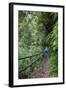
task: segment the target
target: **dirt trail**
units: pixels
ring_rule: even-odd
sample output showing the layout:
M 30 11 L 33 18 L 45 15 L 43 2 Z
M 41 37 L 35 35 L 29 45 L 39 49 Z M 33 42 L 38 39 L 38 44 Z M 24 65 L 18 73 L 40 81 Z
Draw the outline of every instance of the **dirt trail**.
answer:
M 42 59 L 40 65 L 36 68 L 35 69 L 32 74 L 31 77 L 34 78 L 44 78 L 48 77 L 48 62 L 47 57 L 44 57 L 43 60 Z

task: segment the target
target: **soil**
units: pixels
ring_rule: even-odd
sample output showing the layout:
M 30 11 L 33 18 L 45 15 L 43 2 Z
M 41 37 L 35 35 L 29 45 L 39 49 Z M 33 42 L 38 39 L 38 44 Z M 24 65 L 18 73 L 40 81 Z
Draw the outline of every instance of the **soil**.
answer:
M 42 59 L 41 60 L 40 66 L 39 64 L 38 67 L 36 67 L 34 71 L 32 73 L 31 78 L 47 78 L 48 76 L 48 62 L 47 57 L 45 57 Z

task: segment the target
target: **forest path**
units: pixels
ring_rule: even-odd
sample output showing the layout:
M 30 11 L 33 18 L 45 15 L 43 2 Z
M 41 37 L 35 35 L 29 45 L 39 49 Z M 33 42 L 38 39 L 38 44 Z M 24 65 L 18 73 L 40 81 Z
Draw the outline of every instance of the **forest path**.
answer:
M 39 66 L 35 68 L 35 69 L 31 75 L 32 78 L 44 78 L 48 77 L 48 62 L 47 57 L 44 57 L 41 61 L 40 65 L 37 65 Z

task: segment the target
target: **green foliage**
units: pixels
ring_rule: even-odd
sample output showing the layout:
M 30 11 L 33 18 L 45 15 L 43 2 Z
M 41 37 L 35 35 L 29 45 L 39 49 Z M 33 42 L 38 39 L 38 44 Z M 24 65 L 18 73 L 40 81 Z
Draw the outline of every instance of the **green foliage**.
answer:
M 48 59 L 48 63 L 49 67 L 48 65 L 49 69 L 49 75 L 51 76 L 55 76 L 53 75 L 58 76 L 58 26 L 57 22 L 54 26 L 53 31 L 47 36 L 49 43 L 49 48 L 50 50 Z
M 58 59 L 55 55 L 51 55 L 53 56 L 50 56 L 48 60 L 48 63 L 49 67 L 48 65 L 49 71 L 49 75 L 50 77 L 54 76 L 58 76 Z
M 18 57 L 21 58 L 28 56 L 34 55 L 43 51 L 46 45 L 47 47 L 48 45 L 49 50 L 48 59 L 49 75 L 53 74 L 53 75 L 58 73 L 58 13 L 54 12 L 55 13 L 51 12 L 39 12 L 33 11 L 35 12 L 31 11 L 19 11 L 18 14 L 18 38 L 19 36 L 18 41 Z M 29 65 L 33 62 L 38 59 L 39 56 L 34 56 L 36 57 L 32 57 L 32 59 L 30 58 L 26 58 L 18 61 L 19 65 L 19 72 L 25 68 L 25 67 Z M 40 59 L 34 63 L 31 68 L 31 69 L 29 68 L 23 72 L 19 73 L 19 77 L 20 79 L 23 75 L 26 76 L 22 78 L 30 77 L 31 76 L 31 72 L 33 71 L 35 67 L 40 64 Z
M 53 31 L 49 33 L 48 37 L 47 35 L 47 39 L 49 42 L 49 47 L 52 51 L 56 51 L 57 48 L 58 50 L 58 26 L 57 22 L 54 26 Z

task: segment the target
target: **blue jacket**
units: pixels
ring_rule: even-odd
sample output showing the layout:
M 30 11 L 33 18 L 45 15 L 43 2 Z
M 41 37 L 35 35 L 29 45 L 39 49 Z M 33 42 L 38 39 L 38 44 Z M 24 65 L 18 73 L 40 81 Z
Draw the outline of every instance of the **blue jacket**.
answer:
M 44 52 L 44 53 L 48 54 L 48 47 L 45 47 Z

